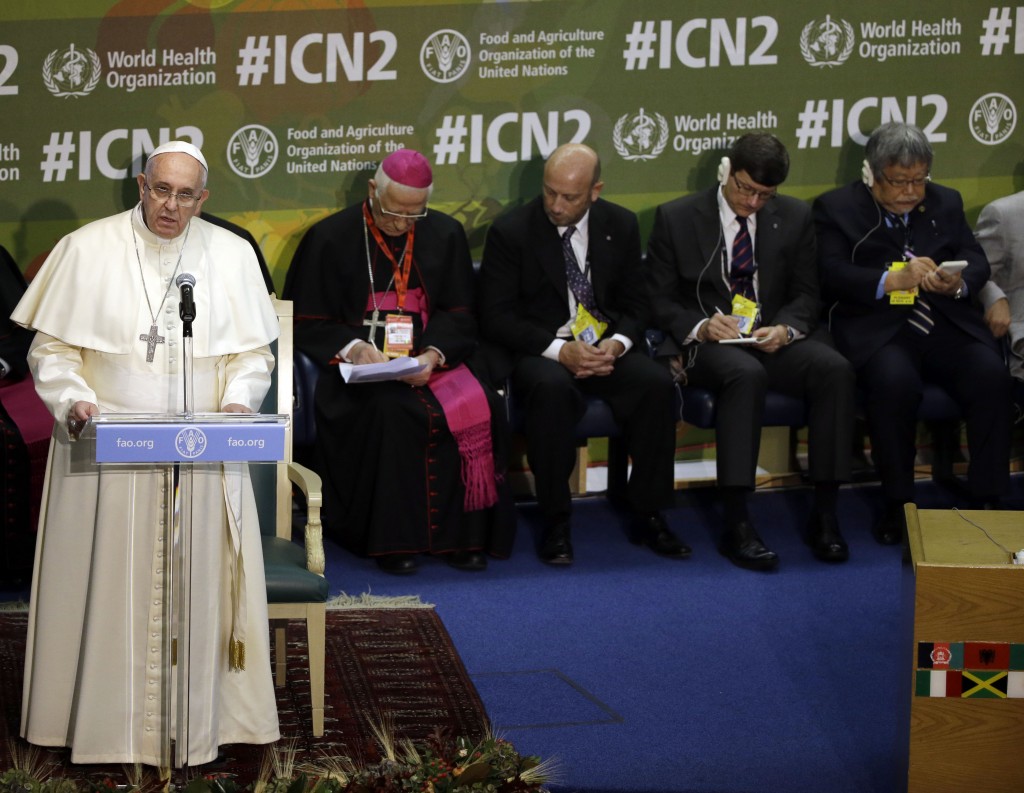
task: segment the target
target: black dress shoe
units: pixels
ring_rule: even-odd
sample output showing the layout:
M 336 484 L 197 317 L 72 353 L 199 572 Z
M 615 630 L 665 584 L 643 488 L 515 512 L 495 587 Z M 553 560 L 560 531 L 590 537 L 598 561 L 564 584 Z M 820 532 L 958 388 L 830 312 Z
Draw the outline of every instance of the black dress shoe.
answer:
M 777 554 L 766 547 L 749 521 L 742 521 L 726 529 L 719 545 L 719 551 L 737 566 L 747 569 L 758 571 L 770 571 L 777 568 L 779 561 Z
M 898 508 L 894 507 L 887 508 L 880 519 L 872 526 L 872 535 L 877 542 L 884 545 L 896 545 L 901 543 L 906 532 L 904 515 L 902 504 Z
M 805 537 L 805 541 L 817 559 L 827 562 L 845 562 L 849 556 L 848 546 L 840 532 L 836 515 L 832 514 L 818 514 L 811 517 Z
M 545 531 L 544 538 L 538 555 L 541 560 L 549 564 L 563 566 L 572 564 L 574 560 L 572 545 L 570 539 L 570 530 L 567 522 L 561 522 L 549 526 Z
M 474 572 L 486 570 L 487 566 L 487 559 L 485 555 L 478 551 L 458 551 L 447 555 L 446 560 L 449 566 L 459 570 Z
M 383 571 L 391 574 L 400 575 L 410 574 L 416 571 L 417 567 L 417 562 L 415 556 L 408 554 L 388 554 L 376 557 L 376 565 Z
M 670 558 L 686 558 L 691 555 L 692 549 L 677 538 L 673 532 L 669 529 L 663 516 L 659 513 L 647 513 L 634 517 L 630 539 L 635 545 L 645 544 L 658 554 Z

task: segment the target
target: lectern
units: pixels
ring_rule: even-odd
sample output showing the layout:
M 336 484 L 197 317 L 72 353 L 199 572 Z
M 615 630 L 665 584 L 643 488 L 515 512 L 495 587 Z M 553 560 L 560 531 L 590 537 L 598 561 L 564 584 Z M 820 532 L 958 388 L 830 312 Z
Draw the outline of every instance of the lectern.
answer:
M 913 574 L 913 646 L 907 649 L 911 681 L 909 735 L 908 793 L 935 793 L 967 791 L 1019 793 L 1024 787 L 1024 566 L 1012 564 L 1012 553 L 1024 548 L 1024 512 L 972 510 L 918 510 L 912 504 L 905 507 Z
M 179 415 L 140 414 L 99 415 L 91 418 L 81 434 L 82 442 L 95 444 L 95 463 L 104 466 L 152 466 L 163 471 L 168 482 L 178 481 L 178 497 L 164 503 L 164 547 L 173 549 L 172 564 L 164 567 L 163 623 L 165 627 L 162 650 L 161 677 L 163 767 L 181 769 L 189 764 L 189 597 L 191 585 L 192 494 L 191 477 L 193 466 L 219 466 L 225 463 L 276 462 L 284 459 L 288 415 L 187 413 Z

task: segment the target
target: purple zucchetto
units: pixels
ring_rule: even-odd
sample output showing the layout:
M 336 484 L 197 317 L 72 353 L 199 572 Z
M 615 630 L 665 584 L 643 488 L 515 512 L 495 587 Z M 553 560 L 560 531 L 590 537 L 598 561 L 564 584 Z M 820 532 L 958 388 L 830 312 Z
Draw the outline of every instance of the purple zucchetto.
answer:
M 428 160 L 420 152 L 410 149 L 400 149 L 386 156 L 381 165 L 382 170 L 393 182 L 410 188 L 423 189 L 429 188 L 432 183 L 432 171 Z

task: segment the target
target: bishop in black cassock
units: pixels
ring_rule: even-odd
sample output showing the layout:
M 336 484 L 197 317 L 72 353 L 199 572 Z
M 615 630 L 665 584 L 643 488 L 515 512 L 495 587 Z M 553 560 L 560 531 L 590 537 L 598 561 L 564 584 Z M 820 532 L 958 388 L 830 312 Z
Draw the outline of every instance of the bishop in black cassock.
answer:
M 455 219 L 426 207 L 432 180 L 426 159 L 416 152 L 401 150 L 388 156 L 369 183 L 368 198 L 313 225 L 303 237 L 287 274 L 284 297 L 295 301 L 296 345 L 323 366 L 316 390 L 317 466 L 324 479 L 324 524 L 328 535 L 355 553 L 373 556 L 389 573 L 413 572 L 417 553 L 443 554 L 454 567 L 475 570 L 485 567 L 487 555 L 505 557 L 511 552 L 515 511 L 500 475 L 505 457 L 502 431 L 493 431 L 505 415 L 500 401 L 462 365 L 475 350 L 474 277 L 465 231 Z M 386 329 L 396 316 L 412 331 L 410 354 L 429 365 L 426 373 L 401 380 L 347 385 L 338 372 L 338 362 L 367 363 L 384 360 L 385 347 L 394 341 Z

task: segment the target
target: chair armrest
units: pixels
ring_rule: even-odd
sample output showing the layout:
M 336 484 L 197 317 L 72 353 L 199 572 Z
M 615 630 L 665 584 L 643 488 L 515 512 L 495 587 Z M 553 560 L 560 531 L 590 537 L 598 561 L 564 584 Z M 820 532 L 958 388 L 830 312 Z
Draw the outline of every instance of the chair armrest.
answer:
M 298 486 L 305 496 L 307 509 L 307 521 L 304 533 L 307 569 L 319 575 L 324 575 L 326 562 L 323 544 L 323 534 L 320 513 L 322 502 L 322 481 L 318 474 L 295 462 L 288 464 L 289 479 Z

